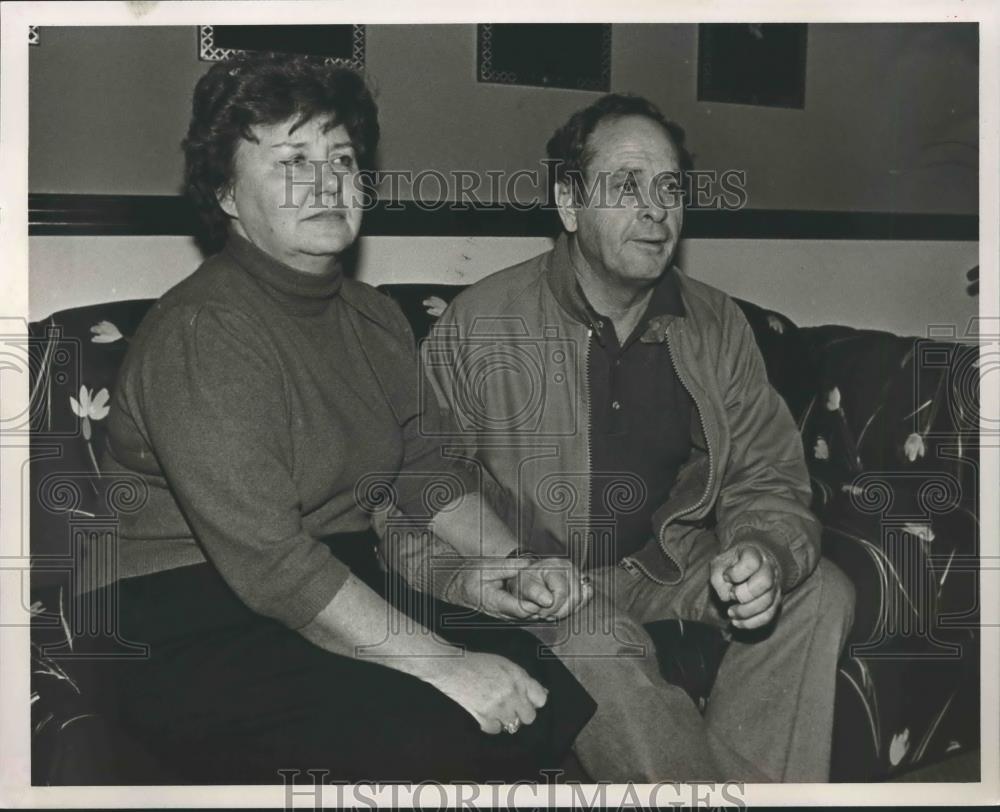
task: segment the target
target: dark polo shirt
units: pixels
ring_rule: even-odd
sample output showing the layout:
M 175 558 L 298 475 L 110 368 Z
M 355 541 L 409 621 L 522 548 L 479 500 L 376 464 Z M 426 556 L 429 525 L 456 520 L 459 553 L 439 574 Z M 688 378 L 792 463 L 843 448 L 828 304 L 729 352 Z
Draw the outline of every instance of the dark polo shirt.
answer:
M 682 316 L 684 312 L 675 268 L 668 269 L 658 281 L 644 314 L 632 334 L 620 344 L 610 319 L 596 312 L 587 301 L 573 273 L 566 240 L 563 236 L 557 245 L 551 270 L 553 290 L 569 313 L 592 329 L 587 360 L 591 411 L 589 438 L 591 454 L 591 527 L 595 535 L 587 565 L 593 567 L 614 563 L 642 547 L 652 536 L 652 513 L 667 499 L 678 472 L 690 453 L 691 398 L 675 373 L 666 342 L 666 316 Z

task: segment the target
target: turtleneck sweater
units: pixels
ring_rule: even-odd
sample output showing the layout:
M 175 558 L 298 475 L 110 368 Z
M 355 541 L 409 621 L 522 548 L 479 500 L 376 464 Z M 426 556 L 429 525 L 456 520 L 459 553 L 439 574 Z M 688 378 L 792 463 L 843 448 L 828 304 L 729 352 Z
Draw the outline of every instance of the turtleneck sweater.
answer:
M 443 456 L 435 436 L 436 406 L 422 397 L 411 329 L 397 306 L 387 296 L 343 275 L 335 263 L 323 274 L 307 274 L 283 264 L 235 234 L 224 249 L 157 301 L 139 328 L 120 372 L 111 407 L 105 469 L 108 475 L 140 478 L 146 496 L 120 516 L 117 577 L 128 578 L 209 561 L 250 609 L 298 629 L 306 624 L 332 599 L 350 572 L 319 539 L 327 535 L 365 530 L 371 524 L 362 493 L 392 487 L 398 509 L 410 516 L 428 519 L 425 495 L 444 479 L 474 490 L 467 472 Z

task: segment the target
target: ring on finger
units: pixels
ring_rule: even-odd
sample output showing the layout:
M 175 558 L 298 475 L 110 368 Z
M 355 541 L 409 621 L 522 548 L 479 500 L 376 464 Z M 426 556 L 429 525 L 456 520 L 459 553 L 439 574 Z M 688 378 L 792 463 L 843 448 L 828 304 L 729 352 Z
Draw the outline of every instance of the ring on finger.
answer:
M 510 722 L 503 723 L 503 728 L 507 733 L 512 735 L 518 732 L 521 725 L 521 722 L 518 718 Z

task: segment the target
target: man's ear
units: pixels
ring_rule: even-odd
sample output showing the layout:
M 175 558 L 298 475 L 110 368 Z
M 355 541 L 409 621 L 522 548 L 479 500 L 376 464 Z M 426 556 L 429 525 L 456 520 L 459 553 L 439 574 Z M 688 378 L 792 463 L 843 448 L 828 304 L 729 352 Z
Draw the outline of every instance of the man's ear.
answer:
M 568 181 L 557 181 L 554 188 L 555 194 L 555 200 L 559 216 L 567 232 L 572 233 L 577 230 L 577 206 L 571 186 Z
M 226 187 L 218 190 L 216 193 L 217 200 L 221 209 L 229 216 L 234 219 L 238 219 L 238 216 L 232 186 L 231 184 Z

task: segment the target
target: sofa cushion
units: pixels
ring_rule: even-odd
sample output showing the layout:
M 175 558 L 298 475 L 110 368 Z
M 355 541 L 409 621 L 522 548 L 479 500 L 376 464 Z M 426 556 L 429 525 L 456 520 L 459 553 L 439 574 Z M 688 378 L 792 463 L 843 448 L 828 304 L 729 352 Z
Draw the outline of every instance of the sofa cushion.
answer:
M 823 555 L 849 574 L 856 591 L 855 621 L 839 668 L 833 773 L 841 780 L 873 780 L 910 769 L 950 754 L 979 747 L 978 682 L 972 678 L 978 669 L 978 591 L 975 566 L 979 537 L 977 517 L 948 496 L 947 486 L 941 477 L 883 473 L 861 475 L 852 490 L 840 491 L 824 515 Z
M 33 552 L 38 583 L 62 583 L 78 589 L 80 583 L 70 584 L 67 578 L 80 576 L 82 569 L 73 565 L 73 545 L 83 543 L 85 535 L 94 536 L 114 527 L 118 509 L 137 498 L 138 480 L 109 482 L 100 472 L 111 393 L 130 338 L 154 300 L 132 300 L 61 311 L 29 326 L 32 365 L 30 502 Z
M 409 322 L 418 343 L 428 335 L 434 323 L 452 299 L 465 289 L 463 285 L 420 284 L 388 284 L 379 286 L 379 290 L 388 295 L 398 304 Z
M 794 419 L 798 422 L 808 409 L 816 394 L 820 380 L 820 364 L 814 353 L 812 345 L 803 338 L 803 331 L 783 314 L 763 308 L 741 299 L 735 299 L 753 330 L 755 339 L 763 357 L 769 381 L 784 399 Z
M 824 503 L 862 471 L 889 471 L 928 475 L 942 473 L 954 479 L 967 508 L 975 510 L 974 496 L 977 492 L 979 393 L 978 346 L 900 337 L 883 332 L 830 326 L 803 329 L 802 333 L 821 362 L 819 392 L 816 402 L 803 421 L 803 439 L 812 474 L 826 487 Z

